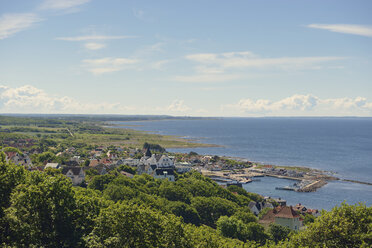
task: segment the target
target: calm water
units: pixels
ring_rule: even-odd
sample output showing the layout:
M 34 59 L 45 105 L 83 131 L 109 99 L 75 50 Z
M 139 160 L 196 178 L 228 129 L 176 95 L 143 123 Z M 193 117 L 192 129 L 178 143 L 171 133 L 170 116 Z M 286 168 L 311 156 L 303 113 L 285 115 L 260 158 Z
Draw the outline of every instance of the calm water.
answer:
M 250 160 L 269 164 L 305 166 L 335 172 L 338 177 L 368 182 L 372 182 L 372 118 L 224 118 L 216 120 L 183 120 L 140 122 L 120 122 L 123 124 L 138 125 L 132 128 L 163 134 L 177 135 L 185 138 L 196 139 L 200 142 L 222 145 L 222 147 L 183 149 L 169 149 L 170 151 L 183 152 L 188 152 L 192 150 L 200 154 L 213 154 L 246 158 Z M 260 182 L 254 182 L 245 186 L 248 191 L 259 193 L 266 196 L 281 197 L 285 199 L 291 204 L 302 203 L 312 207 L 330 209 L 344 200 L 351 204 L 363 201 L 368 205 L 372 205 L 372 186 L 341 182 L 334 182 L 330 183 L 316 192 L 310 193 L 303 193 L 275 190 L 276 186 L 292 185 L 292 181 L 270 178 L 265 178 Z

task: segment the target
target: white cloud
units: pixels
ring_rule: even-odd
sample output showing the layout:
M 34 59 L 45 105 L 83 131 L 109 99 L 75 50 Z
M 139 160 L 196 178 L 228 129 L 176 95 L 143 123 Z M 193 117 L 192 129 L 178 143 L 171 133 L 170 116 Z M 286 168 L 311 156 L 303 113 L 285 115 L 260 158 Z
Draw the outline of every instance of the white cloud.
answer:
M 220 67 L 221 69 L 234 68 L 262 67 L 279 67 L 283 68 L 298 67 L 304 67 L 319 63 L 331 61 L 345 59 L 341 57 L 290 57 L 268 58 L 262 58 L 248 51 L 243 52 L 215 53 L 204 53 L 187 55 L 185 58 L 192 61 L 197 62 L 204 65 L 211 65 Z
M 61 113 L 84 114 L 165 114 L 171 114 L 180 115 L 189 114 L 192 109 L 185 104 L 183 100 L 174 100 L 171 104 L 166 106 L 132 105 L 124 105 L 118 102 L 114 103 L 105 102 L 101 103 L 92 102 L 90 103 L 82 102 L 70 97 L 51 94 L 43 90 L 30 85 L 26 85 L 18 87 L 11 87 L 3 85 L 0 85 L 0 113 Z
M 42 21 L 43 20 L 36 15 L 37 14 L 29 13 L 23 13 L 19 14 L 5 14 L 0 17 L 0 40 L 3 39 L 7 38 L 15 34 L 16 33 L 26 29 L 30 27 L 35 23 Z
M 84 47 L 87 49 L 92 50 L 98 50 L 103 48 L 107 46 L 105 44 L 97 43 L 86 43 L 85 45 L 84 43 Z
M 167 112 L 186 112 L 191 110 L 191 108 L 186 105 L 185 104 L 183 100 L 176 100 L 174 101 L 166 108 Z
M 369 37 L 372 37 L 372 26 L 359 25 L 341 24 L 311 24 L 307 26 L 307 27 L 311 28 L 329 30 L 328 31 L 341 33 L 357 35 Z
M 87 36 L 66 37 L 57 37 L 56 40 L 73 41 L 81 41 L 98 40 L 112 40 L 121 39 L 136 38 L 136 36 L 116 36 L 98 35 L 89 35 Z
M 92 0 L 44 0 L 40 7 L 42 9 L 47 9 L 60 10 L 67 9 L 79 6 L 87 3 L 91 1 Z
M 180 75 L 172 78 L 177 81 L 190 82 L 222 82 L 246 78 L 259 75 L 257 72 L 265 70 L 283 70 L 287 71 L 323 69 L 324 68 L 330 68 L 329 65 L 322 65 L 324 64 L 345 59 L 346 58 L 340 57 L 323 56 L 317 57 L 287 57 L 267 58 L 261 57 L 249 51 L 244 51 L 240 52 L 212 53 L 204 53 L 190 54 L 184 57 L 186 60 L 196 63 L 194 68 L 196 74 L 192 75 Z M 260 75 L 267 75 L 266 71 L 265 74 Z
M 70 97 L 53 95 L 49 94 L 43 90 L 30 85 L 25 85 L 20 87 L 14 87 L 0 86 L 0 108 L 1 112 L 14 113 L 88 113 L 119 113 L 124 114 L 129 111 L 133 111 L 135 107 L 129 106 L 124 106 L 118 103 L 82 103 Z
M 89 71 L 95 75 L 97 75 L 112 72 L 123 70 L 128 68 L 128 66 L 135 64 L 139 62 L 139 60 L 135 59 L 121 58 L 117 58 L 105 57 L 107 58 L 93 59 L 87 59 L 82 61 L 83 63 L 83 67 L 84 67 Z
M 317 116 L 352 116 L 356 115 L 367 116 L 372 114 L 372 102 L 368 102 L 366 98 L 361 97 L 351 98 L 336 98 L 324 99 L 311 95 L 301 95 L 297 94 L 277 101 L 273 101 L 266 99 L 253 100 L 248 98 L 246 99 L 242 99 L 234 104 L 222 105 L 222 111 L 236 111 L 236 113 L 252 115 L 292 116 L 296 116 L 301 115 L 306 116 L 310 115 Z

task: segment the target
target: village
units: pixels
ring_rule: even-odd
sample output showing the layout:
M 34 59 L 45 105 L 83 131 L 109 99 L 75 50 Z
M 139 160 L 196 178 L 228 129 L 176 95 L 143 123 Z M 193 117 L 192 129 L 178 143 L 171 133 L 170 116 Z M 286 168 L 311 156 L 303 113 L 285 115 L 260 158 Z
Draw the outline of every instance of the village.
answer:
M 89 159 L 83 159 L 76 148 L 70 147 L 52 156 L 45 154 L 22 152 L 17 149 L 3 148 L 7 160 L 23 167 L 31 171 L 42 171 L 50 169 L 59 169 L 66 177 L 70 178 L 74 186 L 86 187 L 89 177 L 96 175 L 104 175 L 115 170 L 126 177 L 133 178 L 135 174 L 147 174 L 157 179 L 166 179 L 174 183 L 178 175 L 195 170 L 217 182 L 222 187 L 232 186 L 241 187 L 245 183 L 249 183 L 263 176 L 271 176 L 295 179 L 299 182 L 298 187 L 294 191 L 302 191 L 317 182 L 330 179 L 318 171 L 302 172 L 294 170 L 277 169 L 272 166 L 262 165 L 245 160 L 223 157 L 199 155 L 193 152 L 188 154 L 174 153 L 167 153 L 162 147 L 145 144 L 144 149 L 115 146 L 98 146 L 89 151 Z M 262 201 L 253 201 L 248 204 L 250 211 L 257 216 L 261 215 L 259 223 L 267 227 L 273 222 L 287 227 L 293 230 L 299 230 L 304 227 L 302 223 L 304 216 L 309 215 L 316 217 L 321 213 L 315 209 L 310 209 L 300 204 L 293 206 L 287 206 L 284 199 L 274 199 L 270 197 L 264 197 Z M 64 157 L 64 163 L 57 162 L 59 157 Z M 151 146 L 156 149 L 151 150 Z M 44 158 L 39 160 L 44 154 Z

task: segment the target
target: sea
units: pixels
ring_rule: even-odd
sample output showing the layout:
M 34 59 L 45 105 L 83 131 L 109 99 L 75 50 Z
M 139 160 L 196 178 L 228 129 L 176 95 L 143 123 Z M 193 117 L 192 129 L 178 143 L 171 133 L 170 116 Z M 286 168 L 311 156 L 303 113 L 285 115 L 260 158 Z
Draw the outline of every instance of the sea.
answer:
M 158 134 L 169 135 L 174 135 L 197 142 L 220 145 L 217 147 L 211 147 L 184 149 L 167 149 L 171 152 L 182 152 L 186 153 L 193 151 L 199 154 L 238 157 L 265 164 L 292 166 L 303 166 L 332 172 L 335 177 L 372 183 L 372 118 L 312 118 L 308 117 L 298 118 L 223 118 L 188 120 L 139 121 L 135 122 L 114 122 L 115 124 L 128 125 L 133 129 L 147 131 Z M 265 177 L 260 180 L 242 186 L 248 191 L 271 197 L 285 199 L 289 205 L 301 204 L 311 208 L 330 210 L 343 202 L 350 204 L 364 203 L 368 206 L 372 206 L 372 186 L 368 185 L 341 181 L 333 181 L 314 192 L 305 193 L 279 190 L 274 189 L 278 187 L 290 186 L 295 182 L 290 180 Z

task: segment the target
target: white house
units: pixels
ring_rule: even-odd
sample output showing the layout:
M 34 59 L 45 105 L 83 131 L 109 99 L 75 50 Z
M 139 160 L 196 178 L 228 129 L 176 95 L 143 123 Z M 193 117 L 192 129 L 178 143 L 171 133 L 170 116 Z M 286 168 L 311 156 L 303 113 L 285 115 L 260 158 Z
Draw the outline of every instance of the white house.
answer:
M 174 167 L 174 163 L 173 160 L 166 155 L 162 155 L 158 161 L 157 160 L 157 164 L 158 168 L 165 168 Z
M 62 168 L 62 174 L 63 174 L 68 177 L 72 180 L 73 185 L 80 185 L 85 179 L 85 172 L 83 168 L 78 166 L 67 166 Z
M 271 223 L 275 223 L 289 228 L 292 230 L 299 230 L 302 226 L 302 220 L 300 219 L 300 215 L 294 210 L 293 210 L 292 206 L 279 206 L 269 211 L 259 222 L 259 223 L 265 225 L 263 226 L 267 226 L 271 224 Z
M 167 168 L 156 168 L 154 172 L 154 178 L 159 179 L 168 179 L 168 180 L 173 182 L 175 181 L 174 170 L 175 169 Z

